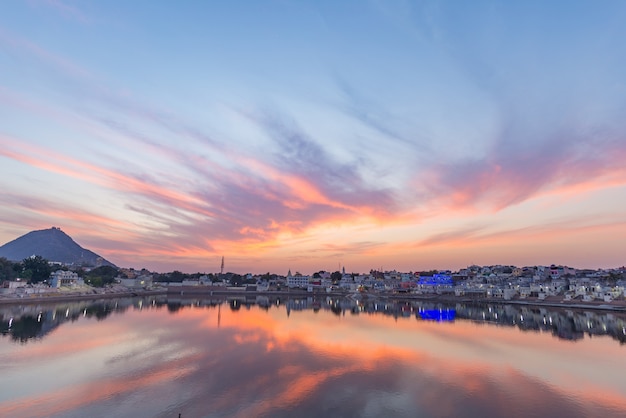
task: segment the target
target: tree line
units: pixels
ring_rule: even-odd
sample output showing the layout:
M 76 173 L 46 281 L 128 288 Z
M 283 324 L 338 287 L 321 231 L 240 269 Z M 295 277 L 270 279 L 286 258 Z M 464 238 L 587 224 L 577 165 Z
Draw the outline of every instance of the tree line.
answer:
M 69 270 L 69 267 L 51 265 L 48 260 L 38 255 L 26 258 L 21 261 L 15 262 L 0 256 L 0 283 L 6 281 L 11 281 L 19 279 L 32 284 L 40 283 L 48 281 L 52 272 L 59 270 Z M 101 266 L 87 271 L 84 267 L 74 271 L 87 283 L 98 288 L 115 282 L 115 277 L 117 277 L 119 272 L 116 268 L 109 266 Z
M 47 260 L 40 256 L 32 256 L 18 262 L 14 262 L 3 257 L 0 257 L 0 282 L 20 278 L 32 283 L 37 283 L 42 282 L 48 279 L 52 271 L 52 268 Z
M 59 266 L 51 265 L 48 260 L 38 255 L 15 262 L 0 256 L 0 283 L 7 281 L 12 281 L 19 278 L 25 282 L 33 284 L 47 282 L 52 272 L 59 270 L 70 270 L 67 266 Z M 125 275 L 118 269 L 111 266 L 102 266 L 88 270 L 83 267 L 75 269 L 71 269 L 84 279 L 86 284 L 96 287 L 102 287 L 114 283 L 116 277 Z M 176 270 L 168 273 L 152 273 L 154 281 L 167 282 L 179 282 L 190 279 L 197 279 L 206 274 L 202 273 L 195 273 L 187 274 Z M 241 275 L 233 273 L 227 273 L 221 276 L 210 273 L 207 275 L 212 282 L 224 279 L 236 285 L 241 285 L 252 281 Z M 274 276 L 268 273 L 264 275 L 268 280 Z

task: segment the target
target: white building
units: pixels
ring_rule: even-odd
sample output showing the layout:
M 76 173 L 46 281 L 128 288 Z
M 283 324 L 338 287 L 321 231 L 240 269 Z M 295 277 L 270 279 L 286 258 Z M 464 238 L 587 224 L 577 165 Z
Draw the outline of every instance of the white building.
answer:
M 295 287 L 308 289 L 310 276 L 300 274 L 300 273 L 296 272 L 296 274 L 292 275 L 290 269 L 287 276 L 287 284 L 290 289 Z
M 54 288 L 67 287 L 71 287 L 84 285 L 83 279 L 79 277 L 77 273 L 69 271 L 61 270 L 57 270 L 50 275 L 50 287 Z

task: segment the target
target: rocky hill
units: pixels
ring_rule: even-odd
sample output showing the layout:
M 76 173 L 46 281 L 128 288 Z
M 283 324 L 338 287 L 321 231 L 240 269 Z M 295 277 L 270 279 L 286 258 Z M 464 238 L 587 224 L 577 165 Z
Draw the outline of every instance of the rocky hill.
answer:
M 13 261 L 20 261 L 33 255 L 39 255 L 51 262 L 60 262 L 66 264 L 98 267 L 104 265 L 114 266 L 113 264 L 97 254 L 80 246 L 69 236 L 63 232 L 60 228 L 52 227 L 53 228 L 42 230 L 32 231 L 0 247 L 0 257 L 4 257 Z

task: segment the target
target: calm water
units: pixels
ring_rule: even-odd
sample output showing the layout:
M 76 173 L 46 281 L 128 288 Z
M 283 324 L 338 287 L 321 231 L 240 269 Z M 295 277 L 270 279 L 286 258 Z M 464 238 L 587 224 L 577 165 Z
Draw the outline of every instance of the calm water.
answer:
M 330 299 L 280 300 L 254 297 L 250 299 L 208 300 L 125 299 L 53 305 L 0 306 L 1 333 L 0 346 L 0 417 L 179 417 L 294 417 L 397 417 L 626 417 L 626 315 L 618 313 L 557 311 L 526 307 L 442 305 L 413 302 L 360 302 Z

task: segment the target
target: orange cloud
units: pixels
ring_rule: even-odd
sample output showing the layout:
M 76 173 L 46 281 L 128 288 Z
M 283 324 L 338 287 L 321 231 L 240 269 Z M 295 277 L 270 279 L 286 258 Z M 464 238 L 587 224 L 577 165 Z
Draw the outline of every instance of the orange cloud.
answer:
M 96 185 L 105 186 L 116 190 L 133 192 L 145 195 L 159 196 L 177 203 L 181 208 L 191 210 L 209 216 L 215 215 L 204 208 L 205 202 L 200 199 L 190 195 L 131 177 L 81 160 L 77 160 L 45 148 L 39 148 L 4 137 L 0 137 L 5 144 L 23 150 L 18 152 L 7 149 L 0 150 L 0 155 L 19 161 L 37 168 L 53 172 L 92 183 Z

